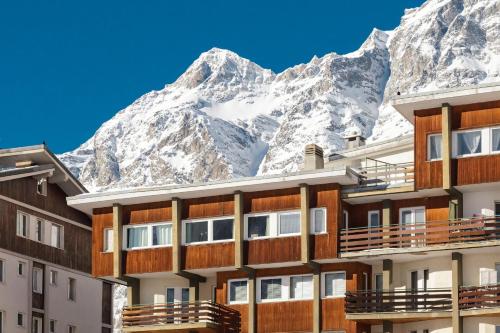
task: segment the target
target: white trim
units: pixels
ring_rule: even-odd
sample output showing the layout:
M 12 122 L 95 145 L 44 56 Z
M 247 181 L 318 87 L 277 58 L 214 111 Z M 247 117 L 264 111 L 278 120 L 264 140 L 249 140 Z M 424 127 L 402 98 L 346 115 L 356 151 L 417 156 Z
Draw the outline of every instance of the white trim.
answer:
M 315 208 L 311 208 L 310 211 L 310 234 L 317 235 L 323 234 L 327 234 L 327 208 L 325 207 L 317 207 Z M 324 227 L 322 232 L 315 232 L 315 211 L 316 211 L 321 209 L 324 213 L 324 221 L 323 227 Z
M 92 228 L 83 224 L 69 219 L 58 215 L 38 208 L 30 205 L 2 195 L 0 195 L 0 200 L 3 200 L 14 204 L 34 211 L 51 217 L 59 220 L 76 226 L 87 230 L 92 231 Z
M 442 152 L 443 150 L 441 148 L 441 157 L 432 159 L 430 156 L 431 154 L 431 137 L 433 137 L 440 136 L 442 141 L 442 133 L 429 133 L 427 136 L 427 142 L 426 151 L 427 161 L 431 162 L 434 161 L 441 161 L 442 159 Z M 442 147 L 442 144 L 441 145 Z
M 248 303 L 249 293 L 249 289 L 248 278 L 240 278 L 238 279 L 231 279 L 227 280 L 227 304 L 246 304 Z M 234 282 L 241 282 L 239 281 L 244 281 L 247 283 L 246 300 L 244 301 L 231 301 L 230 293 L 231 289 L 231 283 Z
M 327 274 L 339 273 L 343 273 L 344 275 L 344 288 L 347 292 L 347 275 L 345 270 L 341 270 L 337 271 L 333 271 L 323 272 L 321 274 L 321 282 L 322 280 L 321 287 L 321 298 L 323 299 L 327 299 L 344 298 L 346 294 L 341 295 L 337 295 L 327 296 L 326 293 L 326 278 L 325 278 Z
M 256 285 L 257 290 L 256 291 L 256 302 L 259 303 L 285 302 L 289 301 L 312 300 L 314 296 L 314 291 L 312 292 L 311 297 L 307 298 L 290 298 L 291 286 L 291 277 L 303 277 L 308 276 L 312 277 L 312 274 L 294 274 L 292 275 L 266 276 L 257 278 Z M 262 280 L 269 280 L 272 279 L 281 279 L 281 298 L 271 299 L 262 299 L 261 290 L 261 284 Z M 313 282 L 311 279 L 311 288 L 313 288 Z
M 287 211 L 277 212 L 277 237 L 297 236 L 301 234 L 301 211 L 299 210 L 294 210 L 290 211 Z M 281 219 L 280 221 L 281 216 L 285 216 L 283 215 L 298 215 L 299 218 L 298 223 L 299 227 L 299 231 L 294 233 L 281 233 Z
M 172 222 L 168 221 L 169 222 L 162 222 L 142 224 L 131 224 L 123 226 L 122 245 L 122 250 L 129 251 L 140 250 L 144 249 L 157 248 L 172 247 L 172 241 L 174 240 L 170 239 L 170 244 L 164 245 L 152 245 L 153 241 L 153 226 L 171 225 L 172 227 Z M 128 248 L 127 229 L 141 228 L 146 226 L 148 237 L 148 245 L 139 247 Z
M 212 217 L 208 218 L 194 219 L 182 220 L 182 244 L 187 246 L 203 244 L 221 243 L 230 242 L 234 241 L 234 216 L 223 216 L 219 217 Z M 207 222 L 207 241 L 192 242 L 188 243 L 186 241 L 187 232 L 186 234 L 186 224 L 195 223 L 199 222 Z M 221 220 L 233 220 L 232 237 L 228 239 L 217 240 L 213 240 L 213 227 L 214 221 L 218 221 Z
M 419 224 L 424 224 L 427 222 L 426 219 L 426 207 L 424 206 L 415 206 L 413 207 L 401 207 L 399 210 L 399 219 L 398 224 L 401 225 L 402 221 L 402 212 L 408 210 L 410 210 L 412 213 L 412 225 L 416 224 L 415 219 L 415 211 L 421 209 L 425 210 L 424 211 L 424 221 Z
M 462 130 L 452 131 L 452 158 L 465 158 L 479 156 L 488 155 L 490 150 L 489 145 L 490 141 L 489 134 L 489 127 L 484 127 L 482 128 L 478 128 Z M 481 135 L 481 153 L 466 154 L 458 155 L 458 134 L 467 133 L 471 133 L 474 132 L 479 132 Z
M 103 253 L 112 253 L 114 244 L 113 245 L 114 237 L 114 230 L 111 226 L 111 228 L 104 228 L 103 231 Z M 111 241 L 111 247 L 109 243 L 108 245 L 108 240 L 109 240 L 106 234 L 109 230 L 112 234 Z
M 267 212 L 263 212 L 244 214 L 244 240 L 255 240 L 276 238 L 293 237 L 300 236 L 301 232 L 298 233 L 282 234 L 279 233 L 279 216 L 286 214 L 299 213 L 299 224 L 300 222 L 300 210 L 296 209 L 294 210 L 290 210 Z M 268 233 L 266 236 L 252 237 L 248 237 L 248 221 L 249 217 L 258 217 L 261 216 L 268 216 Z

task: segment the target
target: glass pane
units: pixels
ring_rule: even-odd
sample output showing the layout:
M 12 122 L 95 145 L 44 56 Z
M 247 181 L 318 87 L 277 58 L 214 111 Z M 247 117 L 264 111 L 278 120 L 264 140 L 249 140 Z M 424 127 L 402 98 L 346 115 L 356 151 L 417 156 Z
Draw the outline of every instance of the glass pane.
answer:
M 441 159 L 442 155 L 441 154 L 442 140 L 442 136 L 440 135 L 433 135 L 429 137 L 429 141 L 430 147 L 429 146 L 430 152 L 430 156 L 429 156 L 431 160 L 437 159 Z
M 171 243 L 172 235 L 172 227 L 169 223 L 169 225 L 162 225 L 154 226 L 152 227 L 153 235 L 153 246 L 168 245 L 172 244 Z
M 281 297 L 281 279 L 264 279 L 266 280 L 261 280 L 261 299 L 280 299 Z
M 166 302 L 169 303 L 173 303 L 175 300 L 175 292 L 174 288 L 167 288 L 166 297 Z
M 189 302 L 189 288 L 182 288 L 182 302 Z
M 247 281 L 232 281 L 230 284 L 230 301 L 233 302 L 243 302 L 247 301 Z
M 291 214 L 280 214 L 279 217 L 279 226 L 280 234 L 287 234 L 300 233 L 300 214 L 298 213 L 293 213 Z
M 473 131 L 475 132 L 457 133 L 458 141 L 458 145 L 457 149 L 458 155 L 465 155 L 470 154 L 481 153 L 481 131 Z
M 381 274 L 377 274 L 375 277 L 375 287 L 377 291 L 382 291 L 383 287 L 383 279 L 382 281 L 383 275 Z
M 335 273 L 329 273 L 325 274 L 325 292 L 326 296 L 343 296 L 345 292 L 346 288 L 345 287 L 345 273 L 341 272 L 337 272 Z
M 213 223 L 213 240 L 223 240 L 232 239 L 233 237 L 233 219 L 224 219 L 220 220 L 214 220 Z
M 369 218 L 370 216 L 369 226 L 375 228 L 379 226 L 379 213 L 375 212 L 371 213 L 370 212 Z
M 322 209 L 318 209 L 314 210 L 314 232 L 317 233 L 325 232 L 326 230 L 325 211 Z
M 500 151 L 500 128 L 498 128 L 492 130 L 492 151 Z
M 61 227 L 57 225 L 52 224 L 51 227 L 51 246 L 59 248 L 61 247 L 61 241 L 60 243 L 61 234 L 60 236 L 61 231 Z
M 425 209 L 421 208 L 423 209 L 416 209 L 415 212 L 415 223 L 425 223 Z
M 259 237 L 267 236 L 268 234 L 268 226 L 269 216 L 265 215 L 267 216 L 254 216 L 248 217 L 248 238 Z
M 305 299 L 312 298 L 312 276 L 294 276 L 290 278 L 290 299 Z
M 129 248 L 144 247 L 148 246 L 148 236 L 147 227 L 137 227 L 135 228 L 128 228 L 127 231 L 127 247 Z
M 201 242 L 202 242 L 208 241 L 208 222 L 206 221 L 201 221 L 199 222 L 194 222 L 186 223 L 186 243 Z

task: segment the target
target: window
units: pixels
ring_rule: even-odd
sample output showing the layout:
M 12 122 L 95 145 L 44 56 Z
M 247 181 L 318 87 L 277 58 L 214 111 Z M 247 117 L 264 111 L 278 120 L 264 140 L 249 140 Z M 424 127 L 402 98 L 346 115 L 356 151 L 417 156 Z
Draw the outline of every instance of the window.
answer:
M 330 272 L 328 273 L 323 273 L 324 279 L 323 277 L 324 284 L 323 293 L 323 297 L 344 297 L 346 290 L 346 282 L 345 280 L 346 276 L 345 272 Z
M 230 280 L 228 281 L 229 285 L 229 303 L 231 304 L 246 303 L 248 302 L 248 280 L 244 279 L 246 280 Z
M 250 239 L 269 236 L 269 222 L 270 216 L 268 215 L 261 215 L 257 216 L 249 216 L 247 222 L 248 220 L 248 234 L 247 232 L 248 239 Z
M 0 333 L 4 333 L 4 312 L 0 311 Z
M 420 224 L 425 223 L 425 207 L 412 207 L 410 208 L 404 208 L 400 209 L 400 224 L 403 225 L 409 225 Z
M 383 289 L 383 274 L 376 274 L 375 277 L 375 290 L 378 291 L 382 291 Z
M 373 228 L 378 228 L 380 225 L 380 213 L 377 209 L 376 211 L 369 211 L 368 214 L 368 226 L 370 229 Z
M 43 270 L 40 268 L 34 267 L 32 273 L 32 291 L 36 293 L 42 294 L 43 292 Z
M 41 178 L 37 180 L 37 194 L 45 196 L 47 195 L 47 178 Z
M 28 233 L 29 217 L 26 213 L 18 212 L 17 217 L 17 229 L 16 233 L 18 236 L 27 238 L 28 237 Z
M 38 217 L 35 222 L 35 240 L 39 242 L 43 242 L 44 222 L 42 219 L 38 219 Z
M 491 151 L 494 152 L 500 152 L 500 128 L 493 128 L 491 131 Z
M 6 282 L 5 281 L 5 261 L 0 259 L 0 283 Z M 0 332 L 1 333 L 1 330 Z
M 312 276 L 310 275 L 305 275 L 301 276 L 290 276 L 290 299 L 312 299 L 313 295 Z
M 76 299 L 76 280 L 73 278 L 68 278 L 68 300 L 75 301 Z
M 43 331 L 43 319 L 39 317 L 32 317 L 32 333 L 42 333 Z
M 149 245 L 148 234 L 148 228 L 146 227 L 130 227 L 132 228 L 127 228 L 127 248 L 131 249 L 134 248 L 141 248 L 146 247 Z
M 189 288 L 182 288 L 181 293 L 181 302 L 189 302 Z
M 456 132 L 456 148 L 457 156 L 465 156 L 470 155 L 481 154 L 482 150 L 482 135 L 481 130 L 474 130 L 476 131 Z
M 495 333 L 500 333 L 500 326 L 495 326 Z
M 49 275 L 49 282 L 50 284 L 55 286 L 56 284 L 57 286 L 57 275 L 58 277 L 57 271 L 53 270 L 50 270 Z
M 172 227 L 171 223 L 155 223 L 157 224 L 139 225 L 140 226 L 130 225 L 125 227 L 124 238 L 123 240 L 124 248 L 129 250 L 134 249 L 138 249 L 152 247 L 163 247 L 172 245 Z
M 56 320 L 50 320 L 49 323 L 49 333 L 55 333 L 56 331 Z
M 170 224 L 165 224 L 161 225 L 153 225 L 152 228 L 152 245 L 155 246 L 164 246 L 171 245 L 172 237 L 172 225 Z
M 316 234 L 325 233 L 326 231 L 326 208 L 314 208 L 312 209 L 311 210 L 311 233 Z
M 166 302 L 169 303 L 174 303 L 175 299 L 175 289 L 173 288 L 167 288 L 166 293 Z
M 261 287 L 260 288 L 260 298 L 262 301 L 269 300 L 280 300 L 281 298 L 282 292 L 281 287 L 282 289 L 282 282 L 281 278 L 272 278 L 270 279 L 261 279 L 260 283 Z
M 106 252 L 112 252 L 113 250 L 113 229 L 109 228 L 105 228 L 107 229 L 104 229 L 104 238 L 103 251 Z
M 197 222 L 193 222 L 185 223 L 186 232 L 185 235 L 186 242 L 187 244 L 191 243 L 204 242 L 208 241 L 208 221 L 199 221 Z
M 480 268 L 480 285 L 483 286 L 492 285 L 496 285 L 498 280 L 498 273 L 496 269 Z
M 296 234 L 300 234 L 300 213 L 281 213 L 278 215 L 279 221 L 279 235 Z
M 18 271 L 17 269 L 18 276 L 25 276 L 25 271 L 26 263 L 22 262 L 18 262 Z
M 51 241 L 50 245 L 57 248 L 62 248 L 63 232 L 62 226 L 52 223 L 50 228 L 51 232 Z
M 25 315 L 24 313 L 18 312 L 17 315 L 17 326 L 22 327 L 26 326 L 25 325 Z
M 431 161 L 438 160 L 442 159 L 442 135 L 440 134 L 432 134 L 428 136 L 427 160 Z
M 349 214 L 347 210 L 343 210 L 342 228 L 342 229 L 346 229 L 348 228 Z
M 231 219 L 226 219 L 214 220 L 213 223 L 213 239 L 214 241 L 223 240 L 228 240 L 233 239 L 233 227 L 234 221 L 231 217 Z
M 76 333 L 76 326 L 70 325 L 68 327 L 68 333 Z

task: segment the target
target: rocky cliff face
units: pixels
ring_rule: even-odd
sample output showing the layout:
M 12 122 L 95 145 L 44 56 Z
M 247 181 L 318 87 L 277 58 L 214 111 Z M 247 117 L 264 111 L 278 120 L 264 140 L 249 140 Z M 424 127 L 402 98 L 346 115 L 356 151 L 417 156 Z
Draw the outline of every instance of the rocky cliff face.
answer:
M 314 142 L 325 148 L 327 154 L 344 147 L 342 137 L 356 130 L 373 141 L 394 137 L 411 132 L 411 126 L 389 106 L 388 100 L 398 92 L 407 93 L 500 80 L 500 0 L 429 0 L 420 7 L 406 11 L 399 26 L 392 32 L 374 30 L 358 51 L 343 55 L 331 53 L 276 74 L 230 51 L 215 48 L 202 54 L 174 83 L 166 85 L 164 89 L 146 94 L 102 125 L 92 138 L 75 150 L 59 156 L 90 190 L 105 190 L 111 188 L 205 181 L 292 171 L 301 167 L 303 145 Z

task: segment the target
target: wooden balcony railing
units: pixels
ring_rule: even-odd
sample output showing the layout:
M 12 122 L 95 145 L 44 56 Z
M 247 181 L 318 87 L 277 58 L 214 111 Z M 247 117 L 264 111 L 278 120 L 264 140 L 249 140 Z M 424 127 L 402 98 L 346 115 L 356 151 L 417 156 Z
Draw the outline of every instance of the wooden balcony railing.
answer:
M 460 308 L 461 310 L 480 309 L 498 307 L 500 307 L 500 284 L 495 285 L 482 286 L 468 287 L 460 287 L 459 300 Z
M 500 217 L 482 217 L 476 218 L 447 221 L 429 221 L 424 223 L 408 225 L 393 225 L 370 228 L 366 227 L 358 228 L 353 228 L 341 230 L 341 253 L 349 252 L 389 248 L 413 248 L 455 243 L 463 243 L 496 240 L 500 240 Z
M 177 325 L 181 324 L 185 327 L 195 323 L 205 323 L 217 326 L 219 332 L 240 332 L 241 322 L 240 313 L 235 310 L 213 302 L 204 301 L 193 303 L 173 303 L 145 305 L 140 305 L 125 307 L 122 312 L 122 320 L 124 329 L 137 326 L 166 325 Z
M 408 163 L 393 164 L 366 157 L 364 166 L 358 170 L 360 176 L 360 182 L 358 186 L 370 186 L 387 185 L 405 183 L 414 183 L 414 164 L 410 162 Z
M 347 292 L 345 296 L 345 309 L 346 313 L 389 313 L 400 312 L 443 311 L 451 310 L 452 302 L 450 289 L 429 289 L 427 290 L 401 291 L 379 291 L 371 290 L 363 291 Z

